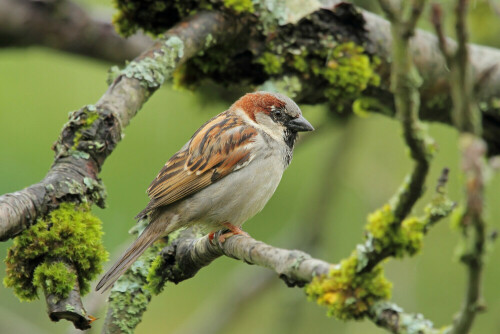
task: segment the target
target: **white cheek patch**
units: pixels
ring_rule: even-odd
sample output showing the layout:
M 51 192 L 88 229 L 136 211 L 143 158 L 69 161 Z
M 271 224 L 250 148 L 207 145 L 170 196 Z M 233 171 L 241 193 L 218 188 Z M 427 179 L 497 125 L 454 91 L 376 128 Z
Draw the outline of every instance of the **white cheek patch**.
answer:
M 267 114 L 261 113 L 256 114 L 256 122 L 251 119 L 244 111 L 239 108 L 235 110 L 239 117 L 243 118 L 246 123 L 264 132 L 274 139 L 279 141 L 283 141 L 285 129 L 283 125 L 275 123 Z
M 261 113 L 260 113 L 256 115 L 256 119 L 259 124 L 261 129 L 265 132 L 271 137 L 276 140 L 283 140 L 283 139 L 285 128 L 284 126 L 273 121 L 268 115 Z

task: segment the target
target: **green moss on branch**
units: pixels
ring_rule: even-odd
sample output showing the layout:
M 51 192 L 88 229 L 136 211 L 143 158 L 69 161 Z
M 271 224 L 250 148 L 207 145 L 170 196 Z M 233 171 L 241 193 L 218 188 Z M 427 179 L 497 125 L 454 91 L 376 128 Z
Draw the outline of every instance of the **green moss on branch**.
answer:
M 74 273 L 68 270 L 64 263 L 58 261 L 56 262 L 50 262 L 46 261 L 36 267 L 33 277 L 33 286 L 41 287 L 47 295 L 55 295 L 62 299 L 67 298 L 70 292 L 75 286 L 77 279 L 77 275 Z
M 129 36 L 141 29 L 150 34 L 157 35 L 172 27 L 183 19 L 196 13 L 201 10 L 214 10 L 225 11 L 232 15 L 236 15 L 250 13 L 254 13 L 254 5 L 252 0 L 114 0 L 114 4 L 118 11 L 113 18 L 113 22 L 118 32 L 124 36 Z
M 71 263 L 75 266 L 79 286 L 82 294 L 89 292 L 90 282 L 102 270 L 102 263 L 106 260 L 108 255 L 101 242 L 101 221 L 90 212 L 90 206 L 86 204 L 78 205 L 67 203 L 63 203 L 47 217 L 42 219 L 14 239 L 14 244 L 9 250 L 5 261 L 7 265 L 7 275 L 4 280 L 5 285 L 12 288 L 20 300 L 33 300 L 38 298 L 38 289 L 43 288 L 64 298 L 75 285 L 75 274 L 68 272 L 60 261 Z

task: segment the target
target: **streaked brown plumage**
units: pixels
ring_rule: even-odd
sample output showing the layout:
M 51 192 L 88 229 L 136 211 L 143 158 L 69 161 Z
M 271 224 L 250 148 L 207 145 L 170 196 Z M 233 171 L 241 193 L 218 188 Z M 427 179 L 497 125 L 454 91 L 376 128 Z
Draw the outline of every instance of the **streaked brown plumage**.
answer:
M 148 218 L 150 223 L 139 237 L 105 275 L 95 289 L 108 289 L 119 277 L 153 242 L 179 228 L 195 224 L 201 224 L 212 231 L 228 228 L 232 231 L 224 237 L 242 232 L 239 226 L 262 209 L 274 192 L 281 178 L 283 172 L 290 162 L 297 132 L 313 130 L 312 126 L 302 116 L 299 108 L 292 100 L 283 95 L 264 92 L 258 92 L 245 95 L 233 104 L 230 109 L 216 116 L 203 125 L 181 149 L 169 159 L 148 188 L 150 202 L 135 218 L 140 219 Z

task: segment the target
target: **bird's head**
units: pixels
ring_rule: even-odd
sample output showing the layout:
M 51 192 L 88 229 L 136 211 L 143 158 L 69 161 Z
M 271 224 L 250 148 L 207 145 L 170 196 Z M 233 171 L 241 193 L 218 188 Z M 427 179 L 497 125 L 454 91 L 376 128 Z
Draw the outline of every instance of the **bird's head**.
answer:
M 248 93 L 234 103 L 233 107 L 242 110 L 247 116 L 267 133 L 273 137 L 281 137 L 286 141 L 291 139 L 295 140 L 297 132 L 312 131 L 314 130 L 313 126 L 303 117 L 300 109 L 294 101 L 288 97 L 282 94 L 259 91 L 260 92 Z

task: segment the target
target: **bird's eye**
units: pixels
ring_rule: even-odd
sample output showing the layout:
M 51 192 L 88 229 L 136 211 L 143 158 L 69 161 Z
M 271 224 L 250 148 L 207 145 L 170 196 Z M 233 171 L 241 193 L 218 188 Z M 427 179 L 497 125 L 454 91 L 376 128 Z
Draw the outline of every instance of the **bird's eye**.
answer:
M 274 116 L 279 118 L 280 117 L 282 116 L 282 111 L 280 109 L 276 109 L 275 111 L 274 109 Z

